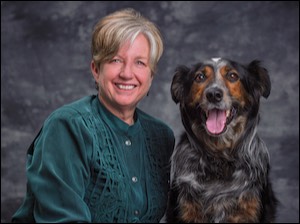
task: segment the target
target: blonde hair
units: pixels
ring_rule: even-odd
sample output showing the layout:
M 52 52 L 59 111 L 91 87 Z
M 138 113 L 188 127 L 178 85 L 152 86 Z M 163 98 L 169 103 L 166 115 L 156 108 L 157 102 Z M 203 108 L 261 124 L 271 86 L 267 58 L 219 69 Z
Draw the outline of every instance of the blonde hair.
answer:
M 157 26 L 139 13 L 135 10 L 131 8 L 126 8 L 128 9 L 123 9 L 110 14 L 104 17 L 95 25 L 92 36 L 92 42 L 91 47 L 92 57 L 97 67 L 100 68 L 102 64 L 112 59 L 117 53 L 121 45 L 128 41 L 132 43 L 139 34 L 143 34 L 148 40 L 150 45 L 150 67 L 153 74 L 156 72 L 157 64 L 163 52 L 163 43 L 161 34 Z

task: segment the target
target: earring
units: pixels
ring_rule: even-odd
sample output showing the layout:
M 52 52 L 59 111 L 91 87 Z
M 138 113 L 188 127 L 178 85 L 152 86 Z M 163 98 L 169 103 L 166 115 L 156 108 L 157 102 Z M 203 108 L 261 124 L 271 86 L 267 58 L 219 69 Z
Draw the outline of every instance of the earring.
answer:
M 99 90 L 99 85 L 95 80 L 95 86 L 96 90 Z

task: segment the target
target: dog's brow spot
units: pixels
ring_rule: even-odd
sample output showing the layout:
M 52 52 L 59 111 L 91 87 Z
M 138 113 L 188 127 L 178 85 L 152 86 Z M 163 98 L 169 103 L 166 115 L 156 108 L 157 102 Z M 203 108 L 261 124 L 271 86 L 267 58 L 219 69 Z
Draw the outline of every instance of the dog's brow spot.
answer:
M 220 57 L 218 58 L 212 58 L 212 61 L 217 62 L 221 59 Z

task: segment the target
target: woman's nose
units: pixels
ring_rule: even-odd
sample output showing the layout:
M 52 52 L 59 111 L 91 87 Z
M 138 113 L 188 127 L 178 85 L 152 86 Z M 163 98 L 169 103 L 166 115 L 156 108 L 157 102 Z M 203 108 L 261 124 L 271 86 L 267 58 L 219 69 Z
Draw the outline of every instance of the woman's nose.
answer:
M 133 71 L 133 66 L 131 64 L 127 63 L 125 64 L 124 64 L 120 73 L 120 77 L 124 78 L 125 79 L 130 79 L 132 78 L 134 74 Z

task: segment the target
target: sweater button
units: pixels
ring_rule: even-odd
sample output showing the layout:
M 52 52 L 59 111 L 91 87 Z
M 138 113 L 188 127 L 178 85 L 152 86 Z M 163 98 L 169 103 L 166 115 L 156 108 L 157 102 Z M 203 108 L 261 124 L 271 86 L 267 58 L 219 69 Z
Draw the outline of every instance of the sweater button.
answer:
M 139 210 L 135 210 L 134 213 L 134 215 L 138 216 L 139 214 Z
M 132 182 L 136 183 L 138 181 L 137 177 L 133 176 L 132 178 Z
M 131 146 L 131 141 L 130 140 L 126 140 L 125 143 L 126 146 Z

